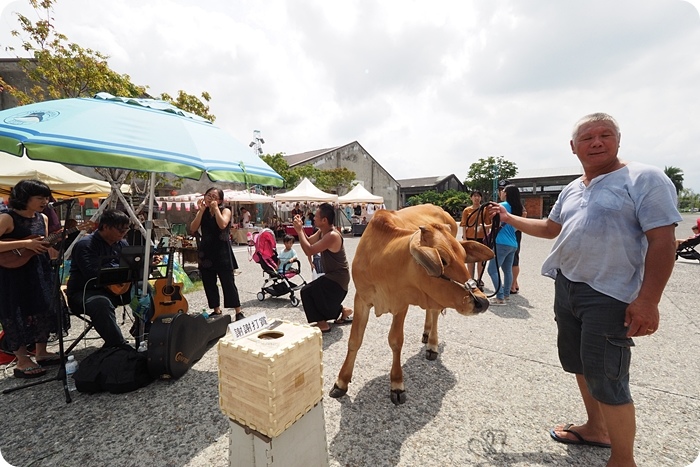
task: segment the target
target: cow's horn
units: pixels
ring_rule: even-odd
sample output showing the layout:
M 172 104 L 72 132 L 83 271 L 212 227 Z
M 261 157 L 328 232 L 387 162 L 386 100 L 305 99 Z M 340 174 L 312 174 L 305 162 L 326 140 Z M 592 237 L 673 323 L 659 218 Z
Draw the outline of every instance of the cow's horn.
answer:
M 424 230 L 422 226 L 411 238 L 409 246 L 410 252 L 416 262 L 426 270 L 429 276 L 436 277 L 440 277 L 444 271 L 442 262 L 437 249 L 425 246 L 421 246 L 421 238 L 419 234 Z

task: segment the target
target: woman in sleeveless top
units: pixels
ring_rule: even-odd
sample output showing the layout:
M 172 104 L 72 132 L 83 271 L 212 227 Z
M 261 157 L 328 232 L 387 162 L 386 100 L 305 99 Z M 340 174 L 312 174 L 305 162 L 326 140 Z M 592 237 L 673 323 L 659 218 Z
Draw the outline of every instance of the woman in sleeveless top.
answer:
M 300 293 L 305 313 L 309 323 L 315 323 L 323 333 L 331 331 L 328 320 L 335 320 L 335 324 L 344 324 L 352 322 L 350 318 L 352 310 L 341 305 L 347 294 L 350 278 L 349 267 L 344 248 L 343 238 L 334 226 L 335 212 L 332 206 L 327 203 L 322 203 L 316 211 L 315 219 L 318 230 L 309 237 L 304 233 L 302 220 L 300 216 L 296 216 L 294 220 L 294 227 L 299 237 L 299 242 L 306 255 L 310 256 L 316 253 L 320 253 L 324 275 L 309 283 L 303 287 Z
M 235 321 L 244 318 L 241 308 L 240 300 L 234 277 L 234 270 L 237 266 L 233 254 L 230 240 L 231 220 L 232 214 L 230 209 L 222 207 L 224 194 L 222 190 L 217 188 L 209 188 L 198 204 L 199 210 L 190 225 L 191 233 L 201 229 L 201 236 L 198 245 L 198 265 L 209 307 L 213 310 L 212 314 L 221 314 L 221 307 L 217 276 L 221 285 L 224 298 L 224 308 L 235 308 Z
M 42 366 L 60 364 L 57 354 L 47 352 L 47 343 L 50 331 L 56 319 L 55 312 L 58 307 L 54 307 L 52 275 L 48 254 L 49 244 L 42 239 L 48 235 L 48 220 L 41 212 L 47 206 L 51 192 L 47 185 L 37 180 L 23 180 L 16 184 L 10 193 L 10 211 L 0 215 L 0 253 L 22 248 L 26 255 L 34 254 L 25 264 L 17 268 L 7 268 L 0 265 L 0 320 L 4 333 L 4 347 L 14 353 L 17 360 L 13 375 L 18 378 L 35 378 L 43 375 L 47 372 Z M 35 363 L 28 354 L 27 346 L 35 343 Z M 38 237 L 26 239 L 33 235 Z

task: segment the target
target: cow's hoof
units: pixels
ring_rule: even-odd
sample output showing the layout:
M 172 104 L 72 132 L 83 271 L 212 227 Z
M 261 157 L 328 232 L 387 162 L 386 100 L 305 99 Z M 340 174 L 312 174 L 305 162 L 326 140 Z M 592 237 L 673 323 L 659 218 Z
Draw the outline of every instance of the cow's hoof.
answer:
M 433 351 L 429 349 L 427 349 L 426 352 L 426 356 L 427 360 L 433 361 L 437 359 L 438 355 L 438 352 Z
M 406 402 L 406 395 L 405 390 L 401 390 L 397 389 L 391 391 L 391 400 L 393 404 L 398 405 L 402 404 Z
M 422 343 L 424 344 L 428 343 L 429 335 L 428 333 L 423 333 L 422 336 Z
M 339 387 L 334 383 L 333 389 L 329 392 L 329 396 L 333 398 L 339 398 L 347 394 L 347 389 L 342 389 Z

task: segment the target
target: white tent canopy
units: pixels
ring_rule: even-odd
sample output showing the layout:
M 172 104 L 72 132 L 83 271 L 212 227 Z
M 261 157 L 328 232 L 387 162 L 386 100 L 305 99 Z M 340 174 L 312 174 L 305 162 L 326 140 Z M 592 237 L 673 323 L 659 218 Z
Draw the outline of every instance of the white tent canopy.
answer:
M 2 170 L 0 174 L 0 195 L 9 194 L 10 189 L 23 179 L 36 179 L 48 184 L 56 198 L 83 197 L 105 197 L 109 195 L 111 187 L 109 182 L 94 179 L 73 171 L 58 163 L 34 160 L 24 156 L 20 158 L 0 151 L 0 166 Z M 122 185 L 122 192 L 130 191 L 128 185 Z
M 284 193 L 276 194 L 274 198 L 278 202 L 335 202 L 338 200 L 338 196 L 334 194 L 324 192 L 319 189 L 310 181 L 305 177 L 296 188 Z
M 224 202 L 231 203 L 247 204 L 268 203 L 273 203 L 275 198 L 263 194 L 251 192 L 246 190 L 235 190 L 228 189 L 223 190 L 224 196 Z M 167 209 L 171 209 L 173 205 L 183 205 L 196 207 L 197 203 L 204 195 L 200 193 L 192 193 L 173 196 L 166 196 L 156 197 L 156 201 L 160 209 L 164 204 Z
M 338 203 L 341 204 L 370 203 L 378 204 L 382 204 L 384 201 L 383 197 L 381 196 L 374 195 L 364 188 L 362 185 L 358 184 L 349 192 L 345 195 L 338 197 Z

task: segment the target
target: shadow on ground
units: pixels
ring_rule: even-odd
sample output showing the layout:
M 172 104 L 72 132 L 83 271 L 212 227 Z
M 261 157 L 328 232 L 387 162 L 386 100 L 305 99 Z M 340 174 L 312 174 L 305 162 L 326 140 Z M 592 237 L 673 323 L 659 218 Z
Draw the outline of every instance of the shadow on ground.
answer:
M 400 459 L 400 452 L 406 440 L 435 418 L 439 412 L 444 395 L 456 385 L 456 378 L 439 360 L 427 362 L 423 349 L 405 362 L 403 366 L 407 395 L 406 404 L 395 406 L 390 399 L 390 386 L 388 370 L 386 375 L 373 379 L 360 388 L 350 384 L 349 395 L 337 400 L 330 400 L 329 404 L 341 403 L 340 433 L 330 442 L 329 453 L 342 465 L 397 465 Z M 372 439 L 372 443 L 355 444 L 358 435 L 365 439 Z M 419 384 L 426 378 L 430 380 L 430 384 Z M 354 397 L 352 391 L 358 391 Z

